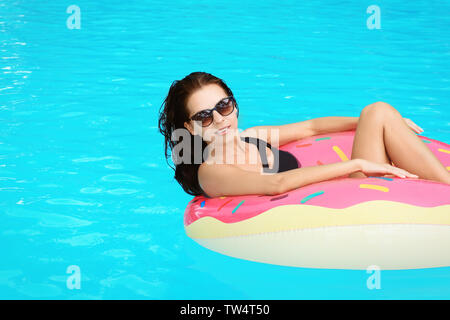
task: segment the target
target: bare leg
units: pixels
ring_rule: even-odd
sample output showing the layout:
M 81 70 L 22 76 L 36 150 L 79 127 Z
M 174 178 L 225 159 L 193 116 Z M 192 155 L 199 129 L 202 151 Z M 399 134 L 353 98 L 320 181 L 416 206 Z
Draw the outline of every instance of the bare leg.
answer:
M 377 102 L 367 106 L 362 110 L 355 135 L 355 139 L 353 144 L 352 159 L 356 158 L 360 158 L 375 162 L 393 164 L 410 172 L 417 175 L 422 179 L 432 180 L 450 184 L 450 174 L 440 161 L 434 155 L 425 144 L 407 125 L 400 114 L 395 108 L 388 104 L 383 102 Z M 348 176 L 352 178 L 356 178 L 367 177 L 363 173 L 357 172 Z
M 368 112 L 372 105 L 365 106 L 360 115 L 353 143 L 351 159 L 363 159 L 379 163 L 384 163 L 391 164 L 391 160 L 387 154 L 384 143 L 384 115 L 380 112 L 377 113 L 373 112 Z M 349 175 L 350 178 L 366 178 L 367 176 L 361 172 L 356 172 Z

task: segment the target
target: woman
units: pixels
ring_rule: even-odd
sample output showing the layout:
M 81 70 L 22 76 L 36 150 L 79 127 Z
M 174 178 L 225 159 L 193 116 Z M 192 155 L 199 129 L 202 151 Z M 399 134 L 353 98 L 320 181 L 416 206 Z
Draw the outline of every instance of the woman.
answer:
M 173 139 L 175 130 L 187 132 L 192 139 L 188 139 L 188 149 L 184 148 L 180 155 L 190 160 L 175 164 L 175 178 L 187 193 L 212 197 L 254 194 L 274 195 L 310 184 L 340 177 L 360 178 L 389 175 L 404 178 L 419 178 L 450 184 L 450 174 L 442 164 L 426 146 L 412 131 L 419 133 L 424 131 L 409 119 L 403 119 L 398 111 L 387 103 L 378 102 L 365 106 L 359 117 L 323 117 L 280 126 L 260 126 L 247 129 L 242 132 L 238 132 L 238 107 L 232 92 L 222 80 L 210 74 L 202 72 L 193 72 L 180 81 L 174 81 L 162 106 L 159 121 L 159 130 L 165 137 L 165 153 L 167 158 L 169 148 L 172 152 L 178 144 Z M 302 168 L 291 154 L 279 150 L 271 145 L 282 145 L 299 139 L 324 133 L 351 130 L 356 129 L 351 158 L 349 161 Z M 201 144 L 201 161 L 194 162 L 194 156 L 198 158 L 198 152 L 194 147 Z M 237 159 L 258 159 L 243 163 Z M 206 155 L 204 151 L 212 146 L 213 151 Z M 273 174 L 263 174 L 274 168 Z M 222 161 L 229 158 L 233 161 Z M 215 160 L 209 162 L 211 156 Z

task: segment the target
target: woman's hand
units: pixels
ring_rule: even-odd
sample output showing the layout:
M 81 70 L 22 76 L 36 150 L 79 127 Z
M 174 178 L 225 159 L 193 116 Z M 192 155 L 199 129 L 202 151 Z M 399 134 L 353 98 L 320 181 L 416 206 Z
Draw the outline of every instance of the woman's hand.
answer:
M 418 178 L 418 176 L 411 173 L 403 169 L 387 164 L 382 164 L 373 162 L 363 159 L 355 159 L 358 163 L 361 172 L 367 175 L 379 174 L 386 175 L 392 175 L 397 176 L 403 178 Z
M 406 123 L 414 132 L 418 133 L 418 134 L 423 132 L 424 130 L 417 125 L 411 120 L 407 118 L 403 118 L 403 119 Z

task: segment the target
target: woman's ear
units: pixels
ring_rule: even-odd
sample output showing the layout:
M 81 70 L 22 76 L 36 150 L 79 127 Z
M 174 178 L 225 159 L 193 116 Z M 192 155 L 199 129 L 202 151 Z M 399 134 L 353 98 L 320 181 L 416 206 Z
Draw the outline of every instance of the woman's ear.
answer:
M 192 126 L 191 123 L 192 122 L 184 122 L 184 127 L 192 134 L 190 135 L 194 135 L 194 131 Z

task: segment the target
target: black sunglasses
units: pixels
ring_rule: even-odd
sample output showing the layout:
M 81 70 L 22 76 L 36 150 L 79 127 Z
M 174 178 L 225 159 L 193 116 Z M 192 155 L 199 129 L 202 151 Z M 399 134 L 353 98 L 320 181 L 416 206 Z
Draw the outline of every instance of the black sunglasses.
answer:
M 229 96 L 224 98 L 217 103 L 214 108 L 210 109 L 206 109 L 199 112 L 193 115 L 189 120 L 201 121 L 202 127 L 206 127 L 210 125 L 213 121 L 213 111 L 216 110 L 219 114 L 223 116 L 227 116 L 231 114 L 234 110 L 237 105 L 236 101 L 233 96 Z

